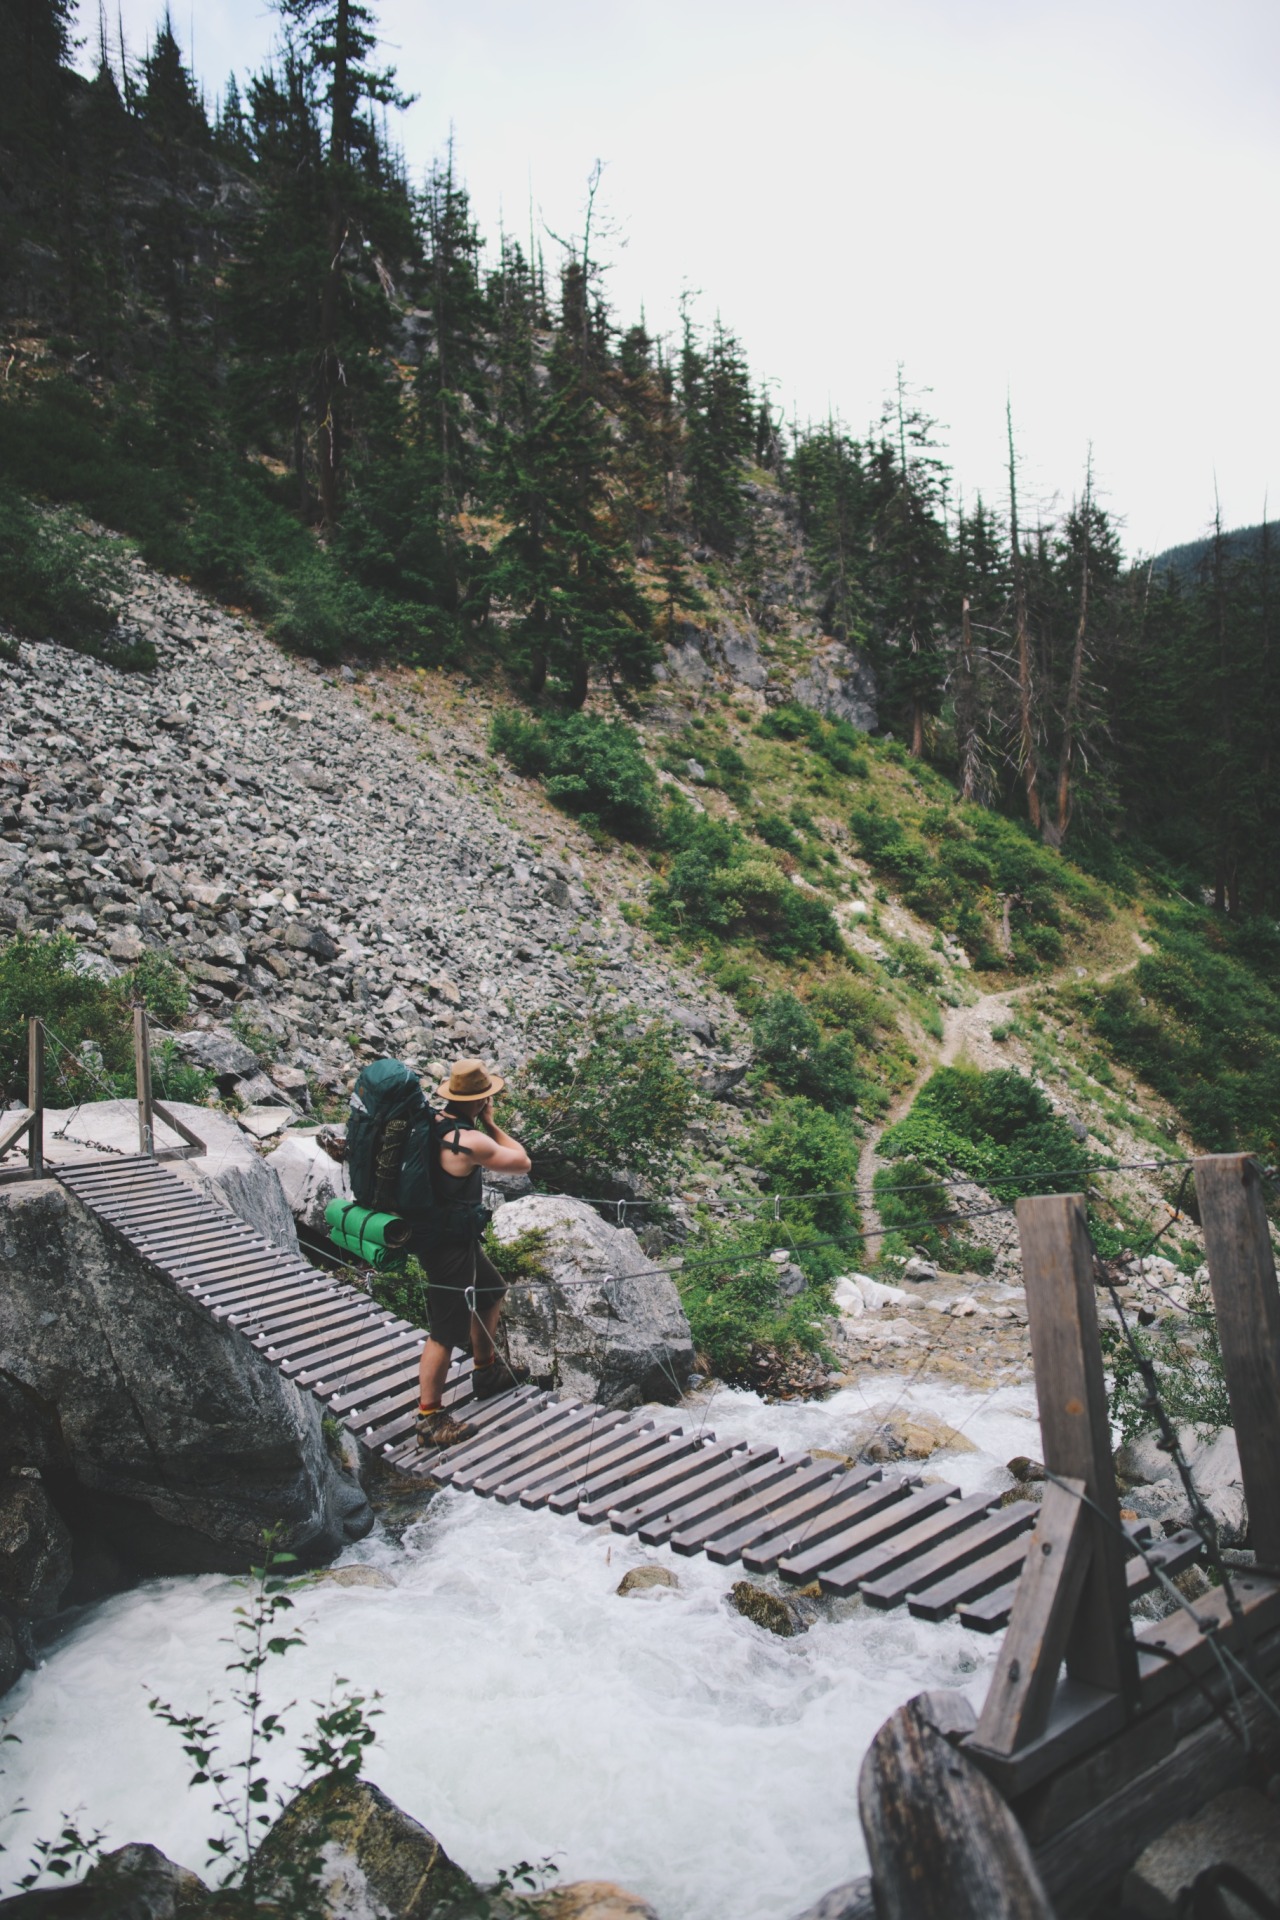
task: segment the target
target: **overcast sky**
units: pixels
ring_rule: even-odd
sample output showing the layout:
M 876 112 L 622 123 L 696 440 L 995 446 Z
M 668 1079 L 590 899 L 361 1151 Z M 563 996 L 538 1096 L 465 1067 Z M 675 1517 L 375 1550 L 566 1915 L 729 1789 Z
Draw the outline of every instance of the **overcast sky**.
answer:
M 1004 400 L 1011 397 L 1027 500 L 1050 512 L 1080 488 L 1090 442 L 1099 486 L 1135 553 L 1198 537 L 1212 516 L 1216 482 L 1228 526 L 1280 510 L 1280 353 L 1277 342 L 1280 7 L 1272 0 L 752 0 L 540 0 L 385 0 L 379 11 L 387 55 L 418 100 L 400 120 L 400 136 L 416 177 L 453 132 L 482 232 L 492 241 L 500 226 L 574 232 L 593 160 L 605 162 L 602 198 L 618 229 L 609 286 L 618 319 L 673 330 L 682 287 L 696 288 L 703 317 L 721 313 L 788 414 L 841 417 L 855 431 L 877 418 L 900 363 L 941 423 L 962 491 L 1003 501 Z M 277 31 L 265 0 L 173 1 L 174 29 L 211 93 L 266 59 Z M 146 46 L 160 0 L 122 0 L 125 42 L 134 56 Z M 85 28 L 96 45 L 97 11 L 84 0 Z

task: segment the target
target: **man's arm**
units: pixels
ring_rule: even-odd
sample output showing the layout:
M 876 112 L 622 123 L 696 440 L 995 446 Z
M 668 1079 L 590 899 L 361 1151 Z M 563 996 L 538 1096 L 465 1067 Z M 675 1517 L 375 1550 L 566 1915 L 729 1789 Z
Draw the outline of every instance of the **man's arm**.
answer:
M 531 1170 L 531 1159 L 521 1144 L 497 1125 L 489 1104 L 476 1116 L 484 1131 L 468 1130 L 459 1135 L 458 1150 L 476 1163 L 496 1173 L 524 1174 Z

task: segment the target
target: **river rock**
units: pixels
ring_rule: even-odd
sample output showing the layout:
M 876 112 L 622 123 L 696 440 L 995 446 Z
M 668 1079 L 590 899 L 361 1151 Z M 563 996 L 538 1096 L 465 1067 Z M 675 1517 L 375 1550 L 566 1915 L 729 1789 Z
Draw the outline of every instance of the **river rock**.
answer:
M 850 1449 L 858 1458 L 866 1462 L 887 1463 L 905 1459 L 922 1461 L 938 1451 L 966 1452 L 975 1450 L 972 1442 L 948 1424 L 929 1412 L 900 1406 L 871 1408 L 871 1421 L 860 1430 Z
M 611 1882 L 583 1880 L 569 1883 L 520 1900 L 521 1909 L 547 1920 L 658 1920 L 655 1910 L 640 1896 L 626 1890 Z
M 101 1856 L 80 1882 L 70 1885 L 36 1889 L 0 1902 L 0 1915 L 6 1920 L 198 1920 L 209 1911 L 210 1891 L 196 1874 L 172 1861 L 152 1845 L 134 1843 Z
M 741 1580 L 734 1583 L 730 1591 L 730 1603 L 737 1611 L 754 1624 L 780 1637 L 793 1637 L 807 1630 L 807 1622 L 793 1601 L 748 1581 Z
M 187 1062 L 211 1074 L 224 1091 L 230 1091 L 238 1079 L 252 1075 L 258 1071 L 260 1063 L 254 1051 L 227 1029 L 216 1027 L 177 1035 L 176 1046 Z
M 321 1234 L 326 1234 L 325 1209 L 335 1198 L 350 1202 L 353 1197 L 345 1164 L 334 1160 L 319 1142 L 317 1132 L 290 1128 L 267 1158 L 266 1163 L 278 1180 L 293 1220 L 299 1225 Z
M 1177 1437 L 1199 1495 L 1218 1526 L 1220 1544 L 1239 1547 L 1247 1538 L 1248 1520 L 1235 1433 L 1229 1427 L 1207 1438 L 1192 1427 L 1179 1428 Z M 1139 1516 L 1159 1523 L 1167 1534 L 1192 1524 L 1191 1508 L 1172 1458 L 1158 1448 L 1156 1433 L 1149 1433 L 1119 1448 L 1116 1458 L 1117 1471 L 1126 1486 L 1126 1502 Z
M 71 1537 L 65 1524 L 49 1500 L 38 1469 L 30 1466 L 12 1466 L 0 1481 L 0 1606 L 27 1619 L 39 1619 L 54 1613 L 72 1576 Z
M 311 1562 L 324 1560 L 369 1529 L 373 1516 L 357 1480 L 336 1465 L 324 1443 L 319 1404 L 276 1371 L 255 1347 L 180 1292 L 56 1182 L 21 1182 L 0 1189 L 0 1455 L 38 1469 L 76 1544 L 72 1597 L 86 1597 L 144 1574 L 245 1569 L 259 1552 L 263 1529 L 278 1525 L 281 1547 Z
M 797 1916 L 795 1920 L 877 1920 L 872 1878 L 868 1875 L 833 1888 Z
M 1190 1891 L 1201 1874 L 1218 1867 L 1234 1868 L 1260 1894 L 1267 1905 L 1232 1899 L 1218 1903 L 1218 1911 L 1244 1916 L 1275 1910 L 1280 1901 L 1280 1822 L 1274 1801 L 1252 1787 L 1238 1787 L 1218 1794 L 1196 1814 L 1175 1823 L 1145 1848 L 1124 1880 L 1125 1908 L 1154 1920 L 1174 1920 L 1189 1910 Z
M 610 1227 L 591 1206 L 565 1196 L 533 1195 L 500 1207 L 493 1217 L 493 1231 L 500 1244 L 510 1245 L 531 1232 L 543 1236 L 537 1252 L 545 1277 L 511 1286 L 504 1313 L 512 1361 L 528 1366 L 537 1382 L 613 1407 L 628 1407 L 655 1400 L 674 1405 L 679 1399 L 694 1365 L 690 1329 L 672 1277 L 656 1270 L 631 1229 Z
M 673 1589 L 679 1586 L 678 1576 L 670 1569 L 657 1562 L 631 1568 L 623 1577 L 616 1590 L 617 1594 L 624 1597 L 635 1592 L 658 1588 Z
M 259 1898 L 288 1904 L 291 1891 L 290 1871 L 315 1859 L 319 1868 L 317 1892 L 304 1910 L 319 1920 L 424 1920 L 444 1903 L 476 1900 L 480 1892 L 467 1874 L 450 1859 L 436 1838 L 371 1782 L 330 1777 L 316 1782 L 293 1799 L 266 1835 L 258 1854 Z

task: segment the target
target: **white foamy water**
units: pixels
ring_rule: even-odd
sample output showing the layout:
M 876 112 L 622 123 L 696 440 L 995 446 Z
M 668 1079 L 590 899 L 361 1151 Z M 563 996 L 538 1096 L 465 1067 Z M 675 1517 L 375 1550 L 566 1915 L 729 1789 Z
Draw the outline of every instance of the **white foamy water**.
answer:
M 289 1724 L 300 1735 L 336 1673 L 385 1697 L 366 1774 L 438 1836 L 450 1854 L 479 1879 L 519 1860 L 555 1856 L 562 1878 L 613 1878 L 646 1896 L 666 1920 L 786 1920 L 832 1885 L 866 1869 L 855 1798 L 860 1761 L 874 1732 L 894 1707 L 924 1687 L 962 1687 L 980 1699 L 996 1646 L 951 1622 L 936 1626 L 851 1603 L 792 1641 L 762 1633 L 724 1603 L 738 1569 L 646 1548 L 604 1529 L 446 1491 L 398 1545 L 377 1533 L 345 1557 L 383 1569 L 394 1587 L 312 1586 L 299 1596 L 297 1615 L 308 1643 L 274 1666 L 273 1700 L 299 1700 Z M 5 1748 L 4 1806 L 22 1800 L 30 1811 L 3 1824 L 0 1883 L 23 1871 L 32 1839 L 55 1833 L 61 1813 L 78 1807 L 117 1844 L 146 1839 L 201 1872 L 213 1823 L 201 1791 L 189 1792 L 177 1737 L 146 1710 L 152 1692 L 190 1709 L 226 1692 L 226 1637 L 241 1588 L 230 1578 L 205 1577 L 156 1581 L 87 1612 L 5 1704 L 20 1744 Z M 979 1451 L 935 1456 L 928 1467 L 970 1490 L 1004 1484 L 1003 1460 L 1038 1448 L 1031 1390 L 915 1387 L 881 1376 L 821 1404 L 773 1405 L 722 1390 L 671 1417 L 755 1442 L 839 1448 L 866 1422 L 869 1408 L 898 1401 L 929 1410 L 967 1434 Z M 681 1587 L 618 1598 L 614 1589 L 628 1567 L 656 1559 L 676 1569 Z M 267 1771 L 281 1788 L 297 1775 L 290 1754 L 271 1754 Z

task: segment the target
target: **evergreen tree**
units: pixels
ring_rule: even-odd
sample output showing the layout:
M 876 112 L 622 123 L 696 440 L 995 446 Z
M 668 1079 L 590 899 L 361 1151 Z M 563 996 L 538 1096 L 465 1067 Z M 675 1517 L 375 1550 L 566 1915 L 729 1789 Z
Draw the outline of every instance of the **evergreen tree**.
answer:
M 716 316 L 709 345 L 704 351 L 698 342 L 686 302 L 683 311 L 683 335 L 680 362 L 680 394 L 687 436 L 685 460 L 690 514 L 697 532 L 708 545 L 725 555 L 731 554 L 746 528 L 747 517 L 741 466 L 754 452 L 756 423 L 748 371 L 740 344 Z
M 171 149 L 179 145 L 202 146 L 209 142 L 210 130 L 195 81 L 184 62 L 166 9 L 151 48 L 143 60 L 141 84 L 137 97 L 136 112 L 143 128 L 162 148 Z

